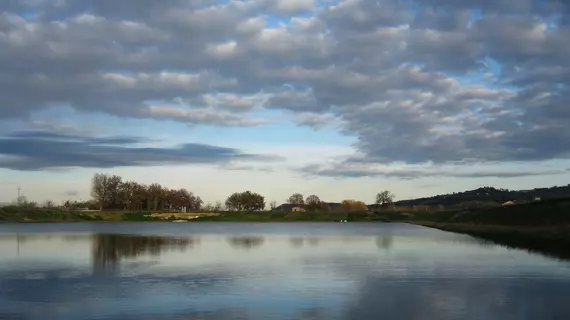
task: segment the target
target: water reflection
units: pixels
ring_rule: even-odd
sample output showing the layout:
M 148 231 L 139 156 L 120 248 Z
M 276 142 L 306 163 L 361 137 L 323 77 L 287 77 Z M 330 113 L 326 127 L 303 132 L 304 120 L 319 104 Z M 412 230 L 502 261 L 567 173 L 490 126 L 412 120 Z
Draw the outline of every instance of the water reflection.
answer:
M 260 247 L 264 242 L 264 238 L 262 237 L 246 236 L 241 236 L 239 237 L 232 237 L 228 238 L 228 242 L 234 247 L 240 249 L 250 250 L 254 248 Z
M 162 235 L 132 234 L 131 225 L 109 227 L 102 223 L 95 227 L 107 232 L 75 234 L 0 234 L 0 319 L 51 319 L 74 320 L 146 319 L 167 320 L 195 319 L 224 320 L 233 319 L 312 320 L 441 319 L 570 319 L 567 299 L 570 295 L 570 263 L 549 259 L 519 250 L 510 250 L 472 237 L 398 224 L 338 225 L 296 224 L 277 232 L 274 226 L 263 224 L 252 232 L 251 226 L 226 224 L 217 226 L 182 224 L 161 224 Z M 21 237 L 25 239 L 20 255 L 15 254 L 16 245 Z M 166 236 L 165 228 L 172 228 L 174 236 Z M 208 228 L 216 232 L 209 234 L 200 231 Z M 315 235 L 316 226 L 320 233 Z
M 515 249 L 524 250 L 530 253 L 534 253 L 554 258 L 568 260 L 570 259 L 570 241 L 562 239 L 551 239 L 539 237 L 529 238 L 521 237 L 515 234 L 501 234 L 487 235 L 477 235 L 472 238 L 481 246 L 492 247 L 498 245 L 511 249 Z
M 311 247 L 315 247 L 319 245 L 320 240 L 316 237 L 290 237 L 289 240 L 290 246 L 294 248 L 301 248 L 305 246 Z
M 393 245 L 394 240 L 393 236 L 389 235 L 383 235 L 385 236 L 380 236 L 376 237 L 376 244 L 378 248 L 385 250 L 390 250 L 390 249 Z
M 302 237 L 291 237 L 289 240 L 290 245 L 295 248 L 298 248 L 303 247 L 304 243 L 304 238 Z
M 93 257 L 93 265 L 94 273 L 105 273 L 115 271 L 121 260 L 132 258 L 142 255 L 158 256 L 164 251 L 174 250 L 183 251 L 199 242 L 199 238 L 193 238 L 187 237 L 181 238 L 150 236 L 120 235 L 105 234 L 94 236 L 92 253 Z
M 565 280 L 561 282 L 549 279 L 527 279 L 514 277 L 492 278 L 469 278 L 461 277 L 446 279 L 425 279 L 413 281 L 409 279 L 390 279 L 367 276 L 364 281 L 350 308 L 345 311 L 343 318 L 347 320 L 380 319 L 387 317 L 391 319 L 463 319 L 467 320 L 484 319 L 518 320 L 523 319 L 570 319 L 570 310 L 567 299 L 570 293 L 570 283 Z

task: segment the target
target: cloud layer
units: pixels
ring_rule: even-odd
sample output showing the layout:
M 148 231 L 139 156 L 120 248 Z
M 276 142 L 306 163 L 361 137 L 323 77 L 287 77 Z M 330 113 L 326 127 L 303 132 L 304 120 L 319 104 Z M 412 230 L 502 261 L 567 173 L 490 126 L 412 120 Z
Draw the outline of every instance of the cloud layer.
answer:
M 17 132 L 4 137 L 0 137 L 0 150 L 4 156 L 0 156 L 0 166 L 6 168 L 17 170 L 35 170 L 76 167 L 109 168 L 117 167 L 136 166 L 195 164 L 219 164 L 239 160 L 274 160 L 274 157 L 249 154 L 243 153 L 236 149 L 199 144 L 185 144 L 174 148 L 142 147 L 136 145 L 148 140 L 135 137 L 91 137 L 36 131 L 28 131 L 26 132 Z
M 194 125 L 259 126 L 270 120 L 256 115 L 267 108 L 296 114 L 299 124 L 317 127 L 332 123 L 345 134 L 357 137 L 358 156 L 346 162 L 386 164 L 399 161 L 407 164 L 530 161 L 566 158 L 570 155 L 570 59 L 570 6 L 564 1 L 501 0 L 479 1 L 428 0 L 424 1 L 368 0 L 322 1 L 287 1 L 139 0 L 13 1 L 1 4 L 0 25 L 0 119 L 26 118 L 35 111 L 67 105 L 81 112 L 100 112 L 123 117 L 178 121 Z M 106 156 L 80 157 L 74 163 L 81 166 L 107 165 L 135 164 L 234 157 L 236 151 L 189 144 L 179 149 L 152 150 L 102 146 L 86 141 Z M 49 140 L 32 148 L 45 151 L 51 165 L 66 164 L 65 156 L 53 153 L 50 148 L 82 148 L 78 143 Z M 0 152 L 9 155 L 30 156 L 11 139 L 1 141 Z M 24 168 L 36 166 L 26 161 L 3 160 L 4 166 Z M 38 141 L 17 137 L 29 147 Z
M 491 169 L 469 169 L 459 166 L 454 166 L 450 168 L 436 167 L 432 166 L 422 168 L 407 166 L 400 168 L 385 168 L 371 167 L 369 164 L 365 165 L 359 165 L 343 163 L 337 163 L 329 166 L 321 165 L 309 165 L 299 168 L 299 171 L 309 176 L 322 176 L 340 178 L 382 177 L 389 177 L 401 179 L 434 178 L 445 178 L 449 177 L 462 178 L 511 178 L 550 175 L 558 175 L 567 173 L 569 169 L 538 169 L 516 170 L 511 169 L 505 170 Z

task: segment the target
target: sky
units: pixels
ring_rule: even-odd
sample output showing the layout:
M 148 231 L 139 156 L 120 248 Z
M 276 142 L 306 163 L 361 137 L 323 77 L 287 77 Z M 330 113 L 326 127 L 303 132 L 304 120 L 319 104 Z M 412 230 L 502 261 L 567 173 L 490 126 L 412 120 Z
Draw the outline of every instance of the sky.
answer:
M 247 0 L 243 1 L 189 0 L 12 0 L 0 2 L 0 203 L 15 200 L 18 186 L 29 200 L 89 200 L 90 179 L 97 171 L 144 183 L 157 182 L 171 188 L 186 188 L 209 202 L 226 199 L 231 193 L 252 190 L 280 203 L 293 193 L 315 194 L 325 201 L 355 199 L 373 203 L 376 192 L 390 189 L 399 200 L 490 186 L 512 189 L 529 189 L 570 183 L 570 59 L 570 3 L 564 0 L 424 0 L 420 1 L 400 0 Z

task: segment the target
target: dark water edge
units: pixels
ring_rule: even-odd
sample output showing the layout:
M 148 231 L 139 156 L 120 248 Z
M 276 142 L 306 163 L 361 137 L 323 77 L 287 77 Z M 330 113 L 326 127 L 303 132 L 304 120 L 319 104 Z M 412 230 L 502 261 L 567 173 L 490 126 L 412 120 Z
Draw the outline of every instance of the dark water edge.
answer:
M 570 260 L 570 233 L 558 227 L 542 228 L 529 228 L 513 226 L 514 227 L 477 225 L 446 223 L 420 222 L 415 224 L 450 232 L 469 235 L 488 242 L 490 244 L 494 244 L 506 247 L 512 249 L 522 250 L 552 258 L 563 260 Z

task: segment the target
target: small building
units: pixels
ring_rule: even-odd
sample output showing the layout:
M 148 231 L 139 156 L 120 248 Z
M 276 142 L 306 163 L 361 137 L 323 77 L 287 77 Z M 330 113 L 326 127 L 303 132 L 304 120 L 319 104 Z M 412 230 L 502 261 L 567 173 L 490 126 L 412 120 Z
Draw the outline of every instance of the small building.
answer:
M 292 207 L 291 210 L 293 212 L 304 212 L 306 211 L 305 208 L 297 206 L 296 207 Z
M 303 209 L 303 211 L 305 211 L 302 205 L 289 204 L 288 203 L 280 205 L 270 211 L 285 212 L 297 212 L 301 211 L 298 209 Z

